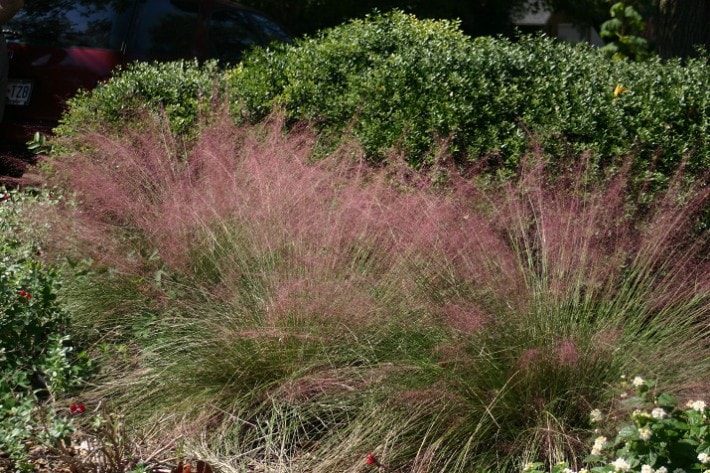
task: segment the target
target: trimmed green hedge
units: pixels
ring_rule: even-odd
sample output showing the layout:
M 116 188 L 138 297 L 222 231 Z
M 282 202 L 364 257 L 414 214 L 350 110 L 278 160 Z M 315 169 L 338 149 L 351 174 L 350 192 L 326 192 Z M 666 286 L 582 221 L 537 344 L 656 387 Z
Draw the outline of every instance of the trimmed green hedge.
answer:
M 354 21 L 291 44 L 253 50 L 240 65 L 222 74 L 213 62 L 202 66 L 187 62 L 133 65 L 93 91 L 82 93 L 70 101 L 68 110 L 56 132 L 62 137 L 87 128 L 128 125 L 143 110 L 165 110 L 176 132 L 190 135 L 200 110 L 210 107 L 215 91 L 226 90 L 239 120 L 259 121 L 275 107 L 282 107 L 293 121 L 304 120 L 316 123 L 326 144 L 338 140 L 348 129 L 357 137 L 373 160 L 382 159 L 390 147 L 400 148 L 415 167 L 428 162 L 438 139 L 448 139 L 454 155 L 462 161 L 487 158 L 504 169 L 513 170 L 534 139 L 556 161 L 590 151 L 601 165 L 627 155 L 634 156 L 637 174 L 662 183 L 684 157 L 688 159 L 690 175 L 700 174 L 710 166 L 710 149 L 708 145 L 710 72 L 707 56 L 684 63 L 654 59 L 645 62 L 611 61 L 599 50 L 585 45 L 574 46 L 542 38 L 526 37 L 517 42 L 493 38 L 471 38 L 460 32 L 457 22 L 422 20 L 398 11 Z
M 68 101 L 68 111 L 64 115 L 55 131 L 58 136 L 72 136 L 87 129 L 92 130 L 102 127 L 118 127 L 130 126 L 146 111 L 157 111 L 164 112 L 170 121 L 172 129 L 178 133 L 188 133 L 194 126 L 199 112 L 209 107 L 211 97 L 222 89 L 221 74 L 215 62 L 208 62 L 201 65 L 194 61 L 177 61 L 166 63 L 136 63 L 129 65 L 126 69 L 117 71 L 113 78 L 90 91 L 82 91 Z
M 450 138 L 454 153 L 461 157 L 497 156 L 512 168 L 535 137 L 550 154 L 559 158 L 588 150 L 604 160 L 631 153 L 650 171 L 652 157 L 659 156 L 655 170 L 662 175 L 668 174 L 686 154 L 695 173 L 708 166 L 710 153 L 707 142 L 710 75 L 707 58 L 682 63 L 657 59 L 641 63 L 609 60 L 600 50 L 582 45 L 574 46 L 542 38 L 524 38 L 517 42 L 504 39 L 484 38 L 473 39 L 461 33 L 456 22 L 420 20 L 401 11 L 351 22 L 288 46 L 253 51 L 227 77 L 228 91 L 244 117 L 258 121 L 275 106 L 283 107 L 293 120 L 307 119 L 318 123 L 323 131 L 337 135 L 350 126 L 372 157 L 381 157 L 389 146 L 402 146 L 412 165 L 425 162 L 437 137 Z

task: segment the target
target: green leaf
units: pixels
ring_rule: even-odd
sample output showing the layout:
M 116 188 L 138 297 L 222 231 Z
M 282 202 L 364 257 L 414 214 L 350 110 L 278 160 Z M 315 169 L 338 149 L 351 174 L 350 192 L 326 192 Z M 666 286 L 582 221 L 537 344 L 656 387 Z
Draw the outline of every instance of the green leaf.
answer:
M 673 396 L 667 393 L 662 393 L 657 397 L 656 402 L 658 406 L 671 410 L 675 408 L 678 403 L 677 399 Z

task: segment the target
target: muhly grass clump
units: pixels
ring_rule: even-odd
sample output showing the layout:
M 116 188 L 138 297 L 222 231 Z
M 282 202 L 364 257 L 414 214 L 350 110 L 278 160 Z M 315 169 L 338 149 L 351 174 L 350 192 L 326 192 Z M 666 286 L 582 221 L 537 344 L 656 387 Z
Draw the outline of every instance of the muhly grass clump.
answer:
M 164 125 L 156 124 L 120 138 L 91 133 L 81 137 L 88 152 L 53 158 L 53 179 L 76 194 L 76 207 L 68 210 L 76 226 L 58 225 L 54 244 L 63 251 L 93 258 L 94 270 L 77 278 L 64 294 L 77 330 L 107 346 L 106 369 L 88 398 L 110 402 L 138 425 L 161 425 L 168 440 L 180 439 L 187 449 L 225 471 L 261 468 L 295 471 L 516 471 L 527 461 L 573 461 L 585 452 L 591 433 L 589 410 L 605 406 L 618 375 L 642 369 L 680 397 L 707 387 L 709 377 L 707 261 L 701 260 L 705 239 L 683 240 L 686 226 L 707 201 L 708 191 L 671 186 L 665 197 L 640 213 L 628 195 L 624 173 L 603 182 L 591 179 L 583 167 L 553 180 L 534 152 L 511 183 L 484 186 L 451 170 L 443 187 L 396 165 L 375 170 L 362 163 L 357 146 L 343 147 L 316 163 L 310 158 L 317 138 L 306 128 L 285 133 L 278 117 L 254 127 L 235 127 L 227 117 L 215 119 L 186 154 Z

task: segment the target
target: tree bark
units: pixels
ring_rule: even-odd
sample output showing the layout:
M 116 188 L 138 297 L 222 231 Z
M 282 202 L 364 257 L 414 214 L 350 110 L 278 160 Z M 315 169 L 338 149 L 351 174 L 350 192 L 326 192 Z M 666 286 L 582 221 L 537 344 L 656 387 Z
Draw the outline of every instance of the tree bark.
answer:
M 674 57 L 687 57 L 695 55 L 696 46 L 710 47 L 710 0 L 659 0 L 656 25 L 656 34 L 657 48 L 660 55 L 665 58 Z

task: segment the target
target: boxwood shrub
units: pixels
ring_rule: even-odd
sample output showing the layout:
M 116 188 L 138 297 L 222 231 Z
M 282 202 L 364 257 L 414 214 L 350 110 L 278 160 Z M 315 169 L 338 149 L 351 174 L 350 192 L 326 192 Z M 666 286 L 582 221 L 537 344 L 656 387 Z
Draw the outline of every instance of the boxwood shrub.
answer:
M 552 157 L 561 158 L 589 151 L 601 161 L 632 154 L 643 172 L 662 179 L 686 156 L 694 173 L 710 165 L 708 144 L 710 71 L 706 57 L 682 63 L 655 58 L 645 62 L 611 61 L 597 49 L 583 45 L 571 45 L 539 37 L 524 37 L 517 41 L 487 37 L 473 39 L 460 32 L 457 22 L 421 20 L 400 11 L 356 20 L 286 46 L 257 49 L 227 75 L 227 87 L 236 111 L 249 120 L 259 120 L 275 106 L 282 107 L 292 120 L 311 120 L 330 136 L 338 136 L 344 130 L 352 130 L 372 157 L 379 159 L 393 146 L 403 149 L 412 165 L 425 163 L 437 138 L 448 138 L 454 154 L 464 159 L 492 158 L 512 169 L 534 138 Z
M 241 64 L 224 73 L 213 63 L 186 62 L 134 64 L 91 92 L 83 92 L 69 101 L 69 108 L 56 131 L 61 136 L 73 135 L 86 128 L 130 126 L 146 110 L 165 111 L 174 131 L 187 136 L 193 132 L 199 111 L 211 107 L 212 92 L 226 90 L 238 120 L 258 121 L 280 106 L 292 121 L 306 120 L 316 124 L 325 143 L 336 141 L 347 131 L 354 134 L 374 160 L 382 159 L 393 146 L 403 151 L 410 163 L 417 166 L 431 161 L 433 145 L 444 138 L 459 161 L 486 159 L 499 169 L 513 170 L 533 141 L 559 162 L 589 151 L 601 166 L 624 156 L 633 156 L 638 174 L 662 184 L 685 157 L 690 175 L 698 175 L 710 166 L 710 149 L 708 145 L 710 72 L 707 55 L 683 63 L 653 58 L 645 62 L 611 61 L 600 50 L 584 45 L 571 45 L 540 37 L 523 37 L 516 41 L 487 37 L 474 39 L 462 33 L 457 22 L 425 20 L 398 11 L 369 16 L 291 43 L 252 50 Z
M 67 110 L 55 131 L 60 136 L 72 136 L 87 129 L 108 128 L 118 129 L 138 123 L 142 113 L 155 112 L 165 113 L 174 131 L 181 134 L 190 133 L 200 110 L 209 107 L 211 97 L 222 88 L 221 74 L 215 62 L 200 64 L 196 61 L 176 61 L 164 63 L 134 63 L 119 71 L 108 81 L 89 91 L 81 91 L 74 97 L 68 101 Z

